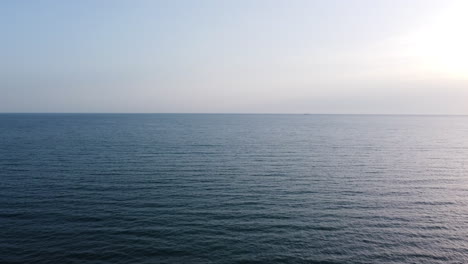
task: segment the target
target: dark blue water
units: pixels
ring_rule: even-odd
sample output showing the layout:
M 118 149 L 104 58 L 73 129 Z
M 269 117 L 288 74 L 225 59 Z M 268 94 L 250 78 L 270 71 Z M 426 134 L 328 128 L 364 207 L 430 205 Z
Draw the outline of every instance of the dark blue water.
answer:
M 292 115 L 122 115 L 2 114 L 0 118 L 0 263 L 468 263 L 468 117 Z

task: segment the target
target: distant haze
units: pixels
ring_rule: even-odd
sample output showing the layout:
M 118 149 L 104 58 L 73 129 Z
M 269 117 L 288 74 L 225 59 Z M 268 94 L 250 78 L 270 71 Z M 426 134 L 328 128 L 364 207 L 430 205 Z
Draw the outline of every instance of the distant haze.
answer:
M 273 0 L 191 1 L 119 1 L 115 0 L 47 1 L 6 0 L 0 2 L 0 112 L 139 112 L 230 113 L 325 113 L 374 114 L 468 114 L 468 1 L 426 0 L 369 0 L 277 1 Z

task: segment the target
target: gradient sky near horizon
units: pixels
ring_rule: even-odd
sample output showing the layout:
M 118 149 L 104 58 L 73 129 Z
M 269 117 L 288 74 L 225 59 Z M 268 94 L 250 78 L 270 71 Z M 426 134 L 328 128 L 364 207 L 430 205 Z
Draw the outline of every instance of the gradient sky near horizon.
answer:
M 468 1 L 426 0 L 289 0 L 203 0 L 129 1 L 112 0 L 50 1 L 5 0 L 0 2 L 0 112 L 153 112 L 216 113 L 318 113 L 381 114 L 468 114 Z

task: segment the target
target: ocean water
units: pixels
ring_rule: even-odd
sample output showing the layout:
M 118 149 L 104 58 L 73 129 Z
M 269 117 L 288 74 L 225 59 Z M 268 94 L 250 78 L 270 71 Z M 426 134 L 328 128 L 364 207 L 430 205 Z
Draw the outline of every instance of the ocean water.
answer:
M 468 263 L 468 116 L 370 116 L 348 115 L 274 115 L 92 114 L 1 114 L 0 119 L 0 263 Z

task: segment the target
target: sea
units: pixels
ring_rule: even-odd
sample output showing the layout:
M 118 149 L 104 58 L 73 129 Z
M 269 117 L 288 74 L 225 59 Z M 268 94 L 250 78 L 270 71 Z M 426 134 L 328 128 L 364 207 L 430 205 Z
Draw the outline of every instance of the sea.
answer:
M 100 263 L 104 264 L 135 263 L 447 263 L 468 263 L 468 116 L 330 115 L 221 114 L 0 114 L 0 263 Z

